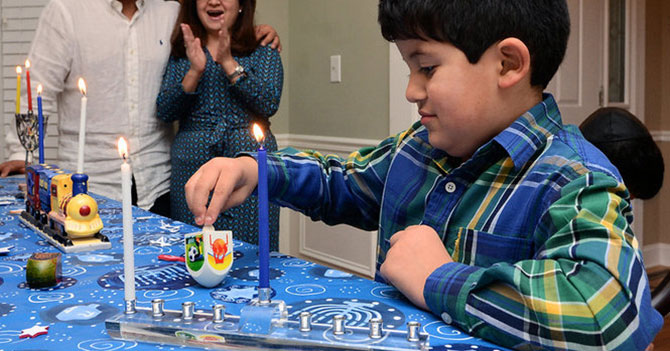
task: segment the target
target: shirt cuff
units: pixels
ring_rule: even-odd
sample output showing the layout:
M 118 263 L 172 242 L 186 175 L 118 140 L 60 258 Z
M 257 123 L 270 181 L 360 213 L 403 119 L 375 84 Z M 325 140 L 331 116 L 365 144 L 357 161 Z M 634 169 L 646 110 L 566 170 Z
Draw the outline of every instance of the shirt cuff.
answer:
M 25 159 L 25 151 L 21 152 L 15 152 L 9 151 L 11 152 L 5 161 L 14 161 L 12 160 L 24 161 Z
M 269 200 L 273 200 L 277 195 L 276 189 L 281 189 L 280 182 L 283 178 L 277 175 L 277 169 L 271 165 L 276 156 L 272 152 L 268 152 L 267 155 L 268 164 L 267 171 L 267 179 Z M 251 157 L 257 160 L 257 152 L 242 151 L 235 154 L 235 158 L 246 156 Z M 257 186 L 251 194 L 252 195 L 257 195 Z
M 485 269 L 456 262 L 451 262 L 443 265 L 434 271 L 427 279 L 424 288 L 424 298 L 427 305 L 432 312 L 442 318 L 445 323 L 450 324 L 456 323 L 461 329 L 466 329 L 467 324 L 465 308 L 469 294 L 476 286 Z

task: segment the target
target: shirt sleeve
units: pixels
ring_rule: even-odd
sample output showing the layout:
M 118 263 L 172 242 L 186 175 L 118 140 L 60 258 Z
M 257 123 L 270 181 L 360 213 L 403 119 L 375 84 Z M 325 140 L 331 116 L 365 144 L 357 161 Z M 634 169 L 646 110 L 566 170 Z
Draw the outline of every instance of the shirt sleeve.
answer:
M 170 56 L 163 78 L 158 96 L 156 101 L 158 118 L 165 122 L 174 122 L 186 116 L 188 111 L 190 111 L 198 95 L 198 90 L 191 93 L 184 92 L 182 82 L 190 66 L 190 62 L 186 59 L 180 59 Z
M 253 54 L 250 67 L 244 67 L 247 76 L 239 78 L 235 83 L 231 85 L 231 94 L 243 103 L 244 106 L 254 114 L 258 116 L 268 118 L 276 113 L 279 107 L 283 84 L 283 68 L 280 56 L 277 50 L 273 49 L 268 46 L 259 46 Z
M 513 264 L 497 263 L 485 269 L 454 262 L 443 265 L 430 275 L 424 287 L 424 297 L 430 309 L 448 323 L 453 323 L 471 334 L 491 340 L 505 347 L 522 348 L 524 344 L 531 344 L 542 349 L 609 350 L 643 350 L 650 344 L 663 323 L 662 317 L 651 306 L 649 287 L 639 247 L 629 225 L 632 216 L 625 187 L 614 179 L 602 173 L 588 173 L 568 184 L 561 190 L 559 199 L 549 206 L 534 234 L 538 248 L 533 259 L 520 261 Z
M 31 63 L 30 73 L 31 77 L 31 86 L 33 101 L 37 98 L 36 92 L 38 84 L 42 84 L 43 88 L 42 100 L 43 106 L 43 115 L 51 117 L 51 123 L 57 122 L 57 95 L 63 91 L 66 77 L 70 72 L 76 45 L 71 15 L 63 6 L 60 1 L 50 1 L 42 11 L 28 57 Z M 6 132 L 6 137 L 8 152 L 7 160 L 25 160 L 25 149 L 21 146 L 15 128 L 10 128 Z M 22 83 L 21 112 L 27 111 L 27 85 Z M 33 102 L 33 111 L 37 114 L 37 105 Z
M 366 230 L 374 230 L 378 228 L 379 214 L 384 181 L 397 143 L 397 137 L 389 137 L 376 146 L 363 148 L 343 158 L 335 155 L 323 155 L 315 151 L 298 151 L 294 149 L 287 149 L 268 155 L 268 189 L 274 202 L 301 212 L 315 220 L 320 220 L 330 225 L 345 223 Z

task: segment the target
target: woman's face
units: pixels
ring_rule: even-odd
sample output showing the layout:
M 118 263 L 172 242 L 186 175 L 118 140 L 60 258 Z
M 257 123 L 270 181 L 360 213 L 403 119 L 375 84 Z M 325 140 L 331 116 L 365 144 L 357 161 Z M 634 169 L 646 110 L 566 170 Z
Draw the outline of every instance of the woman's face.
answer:
M 236 21 L 240 11 L 239 0 L 195 0 L 197 1 L 196 5 L 198 17 L 206 30 L 209 34 L 215 34 L 221 29 L 222 21 L 226 28 L 230 29 Z

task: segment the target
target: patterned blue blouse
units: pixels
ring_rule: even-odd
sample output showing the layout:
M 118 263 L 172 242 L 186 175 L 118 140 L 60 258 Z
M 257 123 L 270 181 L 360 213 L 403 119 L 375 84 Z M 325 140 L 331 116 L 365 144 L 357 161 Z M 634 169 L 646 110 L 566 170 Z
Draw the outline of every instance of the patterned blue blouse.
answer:
M 269 117 L 275 114 L 279 106 L 283 82 L 283 69 L 279 53 L 268 46 L 259 46 L 248 56 L 235 58 L 248 75 L 231 84 L 221 66 L 215 62 L 209 52 L 204 48 L 207 59 L 206 67 L 195 92 L 189 94 L 183 90 L 182 81 L 191 65 L 187 58 L 170 57 L 157 101 L 157 113 L 159 118 L 166 122 L 179 121 L 179 129 L 171 150 L 172 173 L 171 182 L 171 201 L 172 217 L 177 220 L 194 225 L 194 220 L 185 200 L 184 185 L 199 167 L 211 159 L 220 156 L 233 157 L 240 151 L 255 151 L 258 147 L 251 131 L 251 124 L 257 123 L 263 127 L 266 137 L 265 146 L 268 151 L 277 151 L 276 139 L 269 129 Z M 245 203 L 221 214 L 214 225 L 217 230 L 232 230 L 235 238 L 256 244 L 258 239 L 257 197 L 250 197 Z M 270 245 L 272 250 L 278 250 L 278 235 L 279 207 L 272 205 L 269 213 L 271 238 Z

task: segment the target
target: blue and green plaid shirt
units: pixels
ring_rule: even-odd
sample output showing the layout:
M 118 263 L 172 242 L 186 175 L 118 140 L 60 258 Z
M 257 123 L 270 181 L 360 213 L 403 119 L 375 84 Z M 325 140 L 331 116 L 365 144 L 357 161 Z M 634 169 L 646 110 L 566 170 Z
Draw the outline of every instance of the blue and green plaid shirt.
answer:
M 523 115 L 463 163 L 428 144 L 428 131 L 418 123 L 405 132 L 385 139 L 376 147 L 363 148 L 344 159 L 311 151 L 287 150 L 269 157 L 268 183 L 271 196 L 276 203 L 301 211 L 313 219 L 330 224 L 347 223 L 366 230 L 378 229 L 377 266 L 384 261 L 391 235 L 411 225 L 428 224 L 438 232 L 454 262 L 443 265 L 431 274 L 425 284 L 424 297 L 430 309 L 447 323 L 456 325 L 469 333 L 508 347 L 533 349 L 528 344 L 549 349 L 601 350 L 642 350 L 651 342 L 663 323 L 662 316 L 651 307 L 648 281 L 639 248 L 630 226 L 632 215 L 628 194 L 615 167 L 572 126 L 563 126 L 557 106 L 551 95 L 545 95 L 545 100 Z

